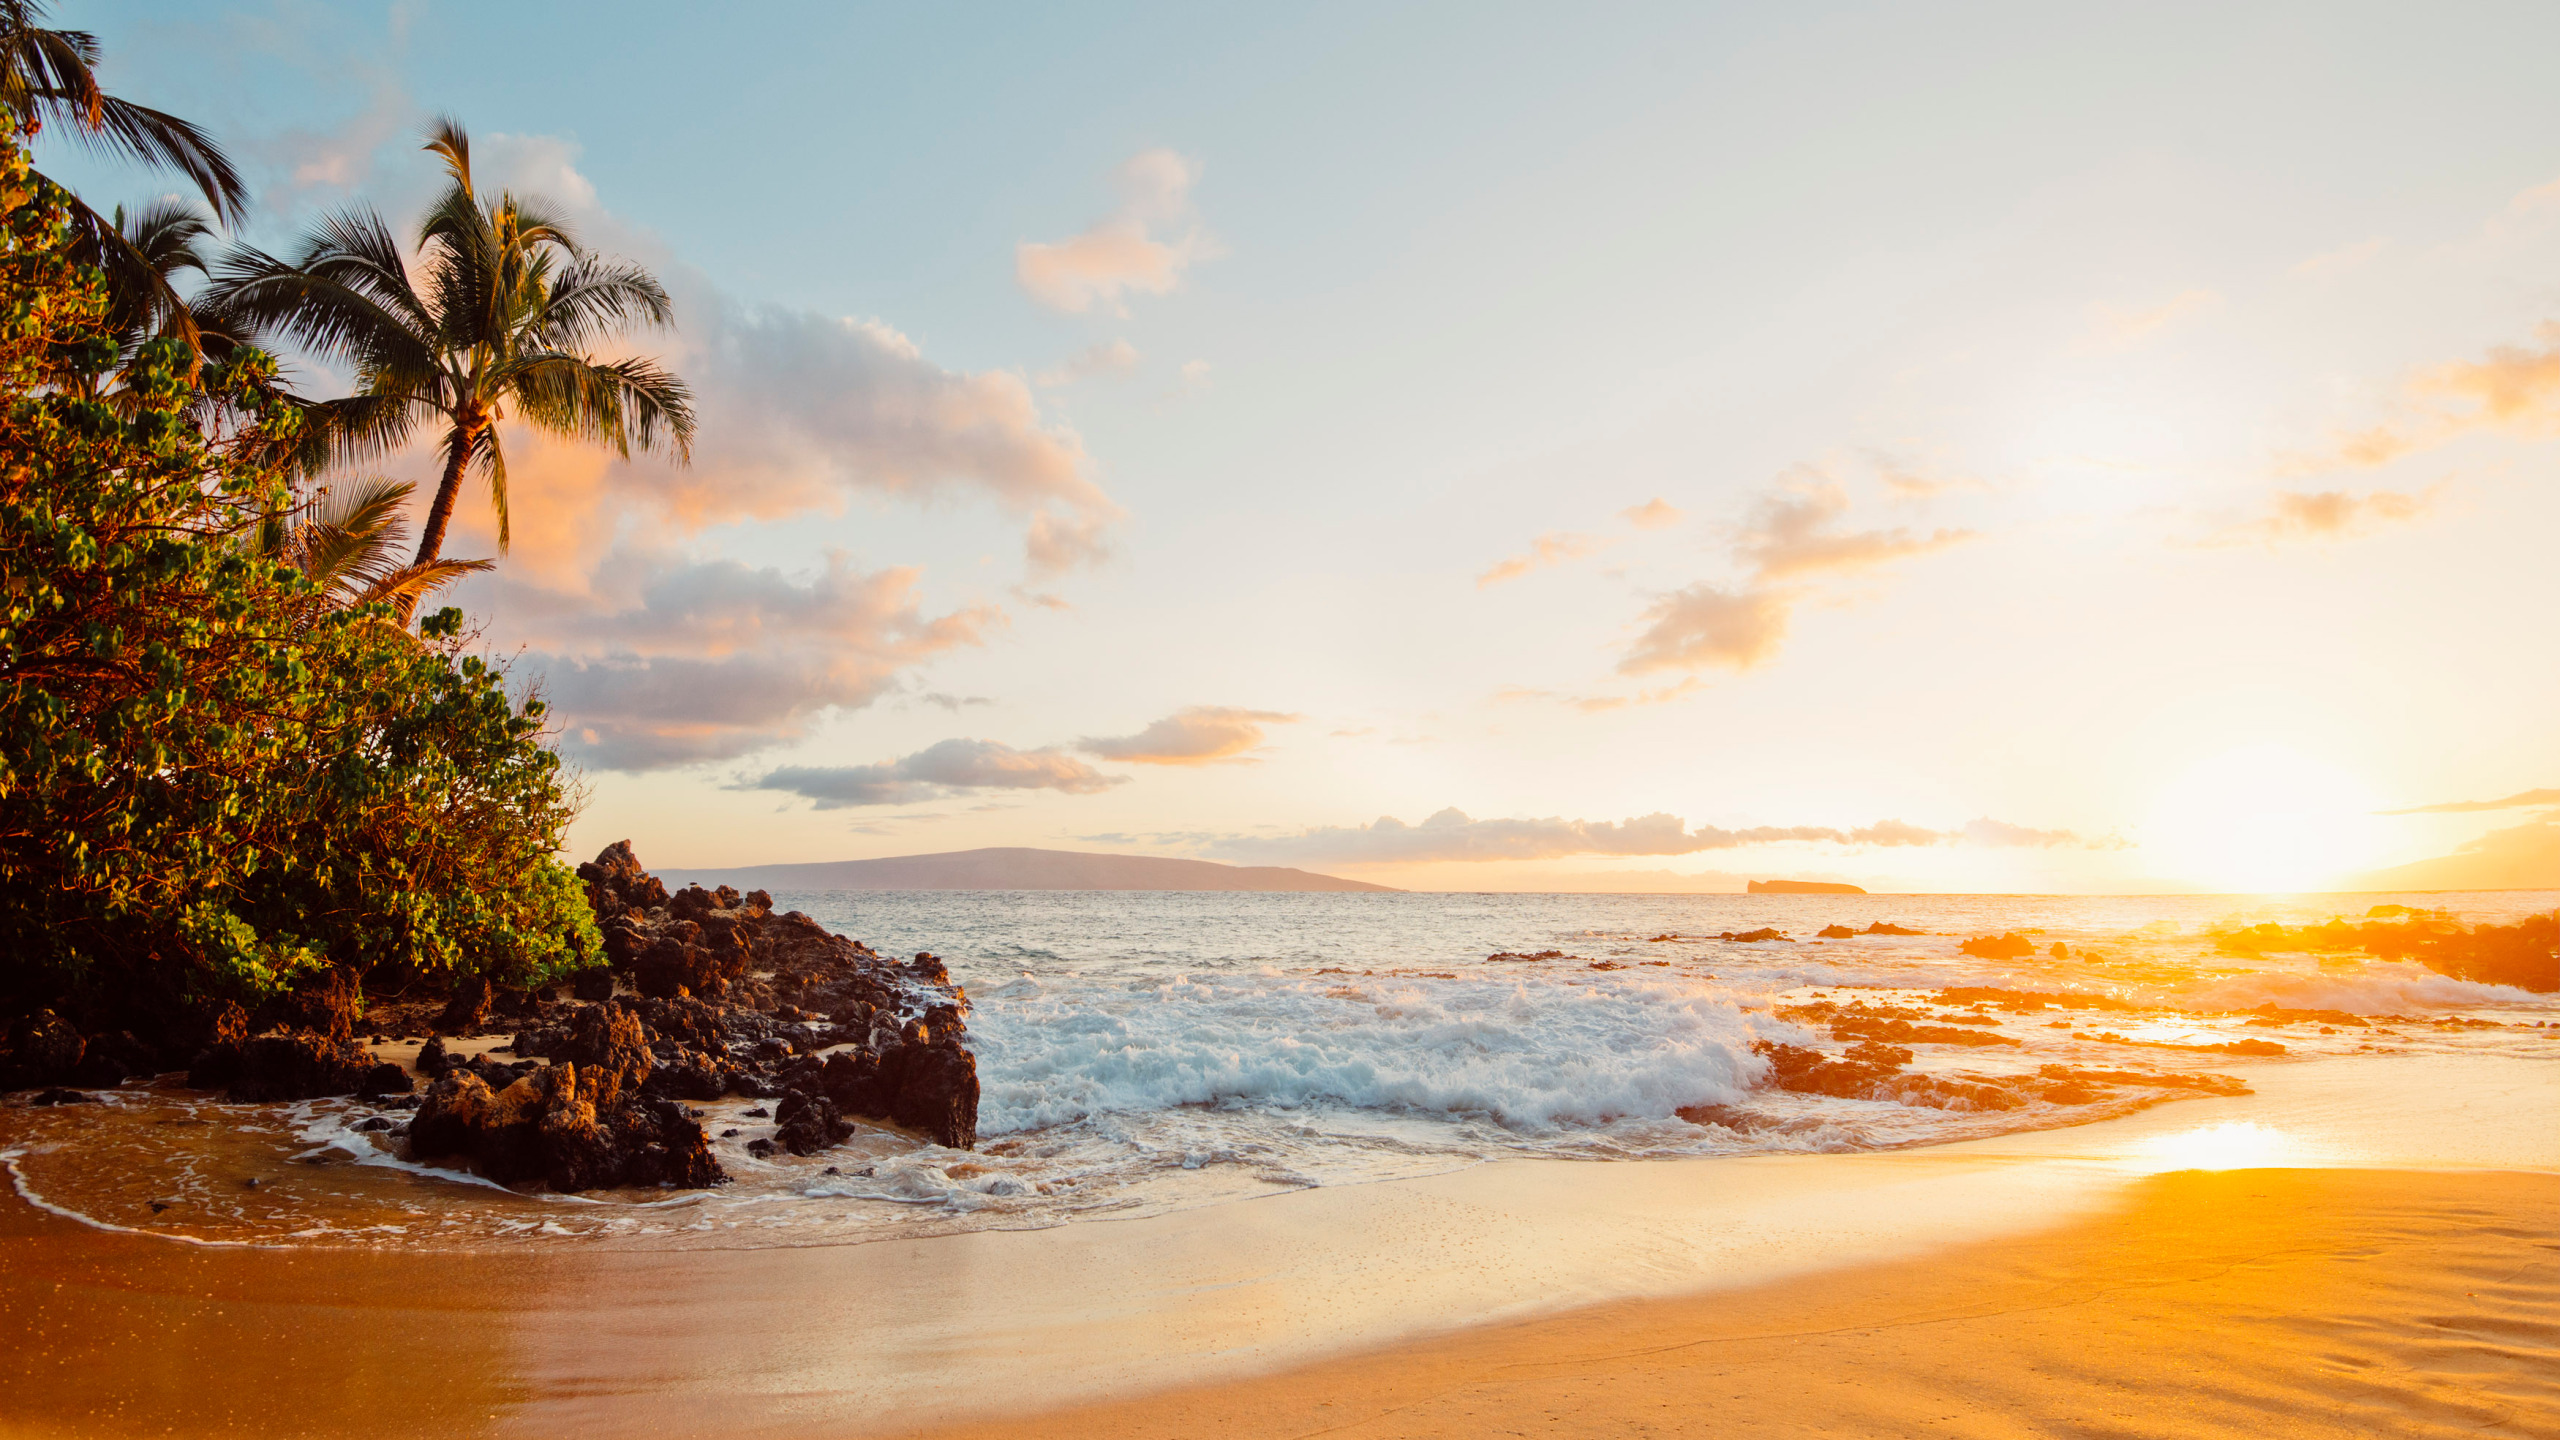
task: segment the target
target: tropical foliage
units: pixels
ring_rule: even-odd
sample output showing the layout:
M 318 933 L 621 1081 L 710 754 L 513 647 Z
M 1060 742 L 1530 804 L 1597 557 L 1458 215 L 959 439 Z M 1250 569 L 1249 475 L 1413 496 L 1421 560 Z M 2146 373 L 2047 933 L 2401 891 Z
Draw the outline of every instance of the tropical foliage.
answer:
M 459 612 L 431 615 L 415 637 L 384 623 L 390 571 L 345 559 L 363 507 L 337 513 L 337 538 L 310 531 L 280 547 L 259 539 L 296 506 L 277 454 L 303 422 L 273 391 L 274 361 L 245 345 L 202 358 L 176 335 L 123 344 L 103 274 L 82 257 L 73 202 L 29 167 L 16 118 L 0 113 L 0 1006 L 66 1002 L 179 1034 L 195 1001 L 258 998 L 321 966 L 389 973 L 476 972 L 523 983 L 600 961 L 600 941 L 576 881 L 553 857 L 572 809 L 555 756 L 540 743 L 541 706 L 511 702 L 498 674 L 459 645 Z M 0 101 L 43 108 L 46 92 L 22 79 Z M 97 375 L 119 366 L 122 405 L 100 400 Z
M 25 135 L 56 125 L 90 149 L 178 171 L 197 187 L 217 220 L 235 220 L 247 201 L 246 187 L 230 160 L 210 137 L 190 122 L 104 93 L 94 74 L 100 50 L 93 34 L 44 26 L 50 6 L 42 0 L 0 0 L 0 106 L 16 116 Z M 66 191 L 62 197 L 70 258 L 102 269 L 114 291 L 138 298 L 157 324 L 192 347 L 199 345 L 194 315 L 169 282 L 169 271 L 147 247 L 137 245 L 121 215 L 102 215 Z
M 399 449 L 425 430 L 436 435 L 443 472 L 422 527 L 416 563 L 436 561 L 465 475 L 476 471 L 489 485 L 501 553 L 511 543 L 507 473 L 498 424 L 509 416 L 551 433 L 609 447 L 621 455 L 662 447 L 687 455 L 695 425 L 687 387 L 651 358 L 597 359 L 590 347 L 634 326 L 663 327 L 673 312 L 664 287 L 642 267 L 583 249 L 565 220 L 536 201 L 504 193 L 483 197 L 474 186 L 467 133 L 448 119 L 435 128 L 428 148 L 444 160 L 451 184 L 420 225 L 413 265 L 379 214 L 352 208 L 321 221 L 290 262 L 250 247 L 235 248 L 217 267 L 209 305 L 236 326 L 281 334 L 353 368 L 357 393 L 313 407 L 334 460 L 359 462 Z

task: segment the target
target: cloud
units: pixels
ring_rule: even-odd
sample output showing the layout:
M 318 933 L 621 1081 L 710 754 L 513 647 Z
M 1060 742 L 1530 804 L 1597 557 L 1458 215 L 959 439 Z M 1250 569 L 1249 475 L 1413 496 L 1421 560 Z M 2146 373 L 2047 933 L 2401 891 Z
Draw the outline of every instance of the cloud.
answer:
M 1788 604 L 1779 594 L 1759 589 L 1732 591 L 1701 583 L 1678 590 L 1660 599 L 1640 617 L 1650 624 L 1617 666 L 1619 673 L 1631 675 L 1712 667 L 1746 670 L 1774 655 L 1787 630 Z
M 1736 541 L 1736 555 L 1752 564 L 1761 581 L 1783 580 L 1814 573 L 1855 571 L 1938 549 L 1972 538 L 1972 532 L 1943 528 L 1922 537 L 1902 528 L 1841 533 L 1834 527 L 1850 508 L 1846 489 L 1839 483 L 1818 478 L 1814 472 L 1802 471 L 1786 479 L 1759 500 Z
M 516 536 L 511 562 L 550 568 L 555 583 L 598 557 L 629 517 L 673 535 L 744 519 L 767 521 L 842 510 L 856 497 L 937 504 L 955 495 L 975 495 L 1023 523 L 1029 568 L 1044 574 L 1101 558 L 1107 531 L 1124 513 L 1102 488 L 1079 433 L 1043 415 L 1030 382 L 1013 370 L 957 370 L 931 360 L 914 340 L 883 319 L 741 303 L 724 295 L 705 273 L 674 258 L 656 237 L 609 212 L 577 165 L 578 147 L 551 136 L 476 136 L 474 159 L 484 184 L 542 196 L 568 215 L 591 247 L 640 260 L 660 274 L 676 304 L 676 329 L 634 337 L 634 348 L 658 357 L 694 391 L 699 430 L 690 467 L 653 455 L 622 463 L 593 447 L 553 440 L 511 422 L 507 428 Z
M 1962 827 L 1961 835 L 1966 843 L 1986 847 L 2047 847 L 2080 843 L 2079 837 L 2069 830 L 2046 830 L 2020 826 L 1980 816 Z
M 2403 383 L 2398 417 L 2340 437 L 2327 452 L 2307 457 L 2290 457 L 2283 466 L 2288 473 L 2315 473 L 2340 466 L 2373 468 L 2479 429 L 2500 429 L 2537 439 L 2560 432 L 2560 323 L 2546 322 L 2536 328 L 2537 345 L 2494 346 L 2483 359 L 2452 362 L 2419 372 Z
M 2293 274 L 2309 279 L 2326 280 L 2360 269 L 2379 255 L 2387 245 L 2384 239 L 2375 237 L 2305 259 L 2293 267 Z
M 956 714 L 965 707 L 991 706 L 995 703 L 991 698 L 979 696 L 962 696 L 941 692 L 927 692 L 918 696 L 918 700 Z
M 1764 826 L 1733 830 L 1702 826 L 1692 831 L 1681 818 L 1660 812 L 1614 823 L 1555 818 L 1478 820 L 1450 807 L 1413 826 L 1389 816 L 1358 827 L 1324 827 L 1279 837 L 1226 836 L 1209 843 L 1213 853 L 1257 863 L 1385 864 L 1442 861 L 1506 861 L 1551 859 L 1574 855 L 1669 856 L 1788 843 L 1818 843 L 1890 848 L 1959 843 L 2002 845 L 2076 843 L 2070 832 L 2037 831 L 1981 819 L 1956 832 L 1935 831 L 1893 819 L 1854 829 L 1819 826 Z
M 951 488 L 973 489 L 1026 519 L 1026 553 L 1034 573 L 1050 573 L 1101 558 L 1103 531 L 1123 513 L 1095 482 L 1080 436 L 1043 419 L 1027 385 L 1010 371 L 957 372 L 928 361 L 911 339 L 882 322 L 775 309 L 722 308 L 709 328 L 702 372 L 704 438 L 691 469 L 644 471 L 671 512 L 695 523 L 744 513 L 765 519 L 837 505 L 854 491 L 924 500 Z
M 829 554 L 822 572 L 805 579 L 728 560 L 697 561 L 617 551 L 598 572 L 596 591 L 564 594 L 500 574 L 483 592 L 527 649 L 518 667 L 538 679 L 567 752 L 603 769 L 640 771 L 735 757 L 800 737 L 827 711 L 860 708 L 894 691 L 904 670 L 953 649 L 978 644 L 1003 615 L 983 605 L 927 617 L 916 594 L 921 572 L 909 567 L 860 572 L 843 553 Z
M 2449 802 L 2378 812 L 2383 815 L 2396 816 L 2424 814 L 2473 813 L 2519 808 L 2560 807 L 2560 789 L 2544 788 L 2522 791 L 2498 800 Z
M 1092 378 L 1122 378 L 1134 372 L 1142 359 L 1138 351 L 1127 339 L 1116 339 L 1109 342 L 1097 344 L 1071 357 L 1060 365 L 1039 374 L 1035 383 L 1045 387 L 1061 386 Z
M 1497 703 L 1532 700 L 1554 701 L 1586 713 L 1600 713 L 1624 708 L 1665 703 L 1684 697 L 1702 686 L 1702 681 L 1690 675 L 1671 685 L 1641 690 L 1632 695 L 1599 694 L 1578 696 L 1545 689 L 1525 687 L 1507 687 L 1497 692 L 1494 698 Z
M 2411 522 L 2423 516 L 2433 504 L 2433 492 L 2419 497 L 2381 489 L 2358 496 L 2341 491 L 2276 493 L 2268 515 L 2222 528 L 2196 543 L 2210 548 L 2255 543 L 2271 545 L 2291 541 L 2323 541 L 2353 538 L 2388 525 Z
M 1135 735 L 1116 737 L 1085 737 L 1076 747 L 1100 758 L 1123 762 L 1172 765 L 1193 765 L 1236 760 L 1265 742 L 1264 725 L 1297 722 L 1305 717 L 1291 713 L 1224 707 L 1194 706 L 1153 722 Z
M 1647 626 L 1616 667 L 1622 675 L 1707 668 L 1750 669 L 1773 656 L 1785 636 L 1792 607 L 1807 594 L 1801 586 L 1787 583 L 1825 574 L 1854 573 L 1972 539 L 1975 532 L 1943 528 L 1921 535 L 1904 528 L 1851 531 L 1838 528 L 1851 506 L 1845 487 L 1809 466 L 1797 466 L 1781 476 L 1731 532 L 1731 554 L 1751 571 L 1751 583 L 1730 587 L 1701 582 L 1659 597 L 1640 617 Z
M 1643 504 L 1620 512 L 1620 517 L 1637 529 L 1650 530 L 1667 528 L 1678 523 L 1685 513 L 1658 496 Z
M 2091 306 L 2093 343 L 2100 349 L 2122 349 L 2137 345 L 2185 318 L 2209 311 L 2219 305 L 2222 297 L 2208 289 L 2188 289 L 2158 305 L 2140 308 L 2128 308 L 2102 303 Z
M 1189 193 L 1198 173 L 1193 163 L 1167 148 L 1142 152 L 1124 164 L 1115 177 L 1122 199 L 1118 210 L 1077 236 L 1053 243 L 1023 241 L 1017 246 L 1016 277 L 1023 289 L 1039 303 L 1070 313 L 1083 313 L 1097 304 L 1125 316 L 1124 295 L 1132 292 L 1163 295 L 1175 289 L 1188 266 L 1218 252 L 1193 215 Z M 1156 238 L 1160 227 L 1168 238 Z
M 893 761 L 862 766 L 791 766 L 779 768 L 736 788 L 783 791 L 813 800 L 819 810 L 912 803 L 950 797 L 978 790 L 1052 790 L 1070 794 L 1094 794 L 1125 782 L 1127 778 L 1105 774 L 1057 749 L 1022 751 L 990 740 L 954 738 Z
M 1588 535 L 1560 532 L 1550 532 L 1537 537 L 1526 554 L 1506 558 L 1494 564 L 1477 578 L 1478 588 L 1484 588 L 1518 578 L 1538 568 L 1560 564 L 1593 554 L 1602 544 Z

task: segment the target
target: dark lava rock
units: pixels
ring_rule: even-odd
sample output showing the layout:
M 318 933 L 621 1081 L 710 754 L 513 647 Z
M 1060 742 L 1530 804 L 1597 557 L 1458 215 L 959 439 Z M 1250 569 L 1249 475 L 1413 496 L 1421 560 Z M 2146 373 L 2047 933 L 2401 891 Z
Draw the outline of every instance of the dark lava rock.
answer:
M 1887 922 L 1874 922 L 1863 933 L 1869 935 L 1892 936 L 1917 936 L 1927 932 Z
M 824 1093 L 794 1090 L 786 1094 L 777 1110 L 778 1132 L 775 1140 L 795 1155 L 806 1156 L 834 1145 L 851 1135 L 855 1127 L 843 1118 L 835 1101 Z
M 246 1041 L 209 1046 L 189 1067 L 188 1085 L 200 1089 L 225 1089 L 237 1101 L 278 1101 L 389 1090 L 404 1093 L 410 1088 L 405 1074 L 396 1066 L 378 1065 L 369 1051 L 349 1038 L 335 1038 L 312 1030 L 252 1037 Z
M 100 1103 L 95 1095 L 64 1087 L 49 1087 L 38 1092 L 29 1099 L 28 1104 L 36 1106 L 51 1106 L 84 1103 Z
M 2036 953 L 2036 947 L 2032 941 L 2020 935 L 2009 933 L 1998 936 L 1973 937 L 1962 942 L 1959 947 L 1961 953 L 1979 958 L 1994 959 L 2016 959 L 2030 957 Z
M 333 967 L 302 979 L 287 994 L 262 1006 L 260 1029 L 307 1030 L 337 1041 L 352 1039 L 363 1007 L 362 989 L 356 976 L 348 970 Z
M 776 1139 L 753 1142 L 755 1153 L 816 1153 L 847 1138 L 857 1117 L 898 1124 L 955 1149 L 973 1146 L 981 1085 L 966 1040 L 967 998 L 930 951 L 898 964 L 796 912 L 775 914 L 769 894 L 689 886 L 671 895 L 622 842 L 578 870 L 604 935 L 609 966 L 575 977 L 572 1000 L 459 984 L 449 995 L 439 1029 L 483 1029 L 491 1012 L 510 1017 L 512 1062 L 456 1056 L 440 1037 L 421 1048 L 417 1068 L 432 1081 L 423 1097 L 411 1096 L 403 1074 L 387 1107 L 416 1106 L 407 1148 L 418 1159 L 462 1159 L 500 1183 L 541 1183 L 561 1191 L 610 1186 L 721 1184 L 727 1180 L 687 1100 L 779 1097 Z M 191 1079 L 201 1085 L 230 1085 L 241 1098 L 345 1092 L 366 1082 L 371 1057 L 315 1031 L 279 1036 L 237 1036 L 207 1049 Z
M 462 976 L 453 981 L 448 991 L 448 1002 L 436 1021 L 436 1028 L 443 1034 L 464 1035 L 475 1034 L 486 1027 L 493 997 L 492 986 L 484 976 Z
M 49 1084 L 70 1078 L 86 1054 L 87 1041 L 71 1023 L 47 1009 L 19 1017 L 10 1028 L 6 1061 L 1 1066 L 0 1087 L 15 1088 Z
M 1744 943 L 1792 942 L 1790 936 L 1772 927 L 1765 927 L 1745 932 L 1721 932 L 1716 938 L 1722 941 Z
M 1835 923 L 1827 926 L 1818 932 L 1818 938 L 1833 939 L 1853 938 L 1861 933 L 1846 926 Z
M 880 1065 L 884 1084 L 891 1088 L 890 1118 L 897 1124 L 929 1136 L 938 1144 L 958 1149 L 974 1148 L 980 1087 L 973 1055 L 954 1044 L 904 1045 L 882 1054 Z

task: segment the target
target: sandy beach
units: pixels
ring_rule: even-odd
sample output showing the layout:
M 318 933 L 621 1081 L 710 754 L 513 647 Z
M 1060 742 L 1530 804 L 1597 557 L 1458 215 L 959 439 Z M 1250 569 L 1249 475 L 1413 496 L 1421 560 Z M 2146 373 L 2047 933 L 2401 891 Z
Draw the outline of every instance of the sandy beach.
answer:
M 1499 1163 L 1419 1180 L 1327 1188 L 1134 1220 L 846 1245 L 685 1250 L 590 1246 L 371 1251 L 193 1245 L 92 1227 L 13 1198 L 0 1207 L 0 1325 L 33 1341 L 0 1354 L 7 1435 L 412 1435 L 1281 1434 L 1682 1433 L 2120 1433 L 2287 1433 L 2551 1434 L 2560 1411 L 2560 1170 L 2551 1066 L 2396 1058 L 2269 1071 L 2260 1095 L 2178 1104 L 2099 1124 L 1891 1153 L 1723 1158 L 1641 1164 Z
M 2043 1235 L 1972 1245 L 1936 1257 L 1674 1300 L 1627 1302 L 1475 1330 L 1230 1384 L 929 1432 L 939 1437 L 1438 1436 L 1525 1435 L 1975 1436 L 2550 1435 L 2560 1432 L 2560 1175 L 2301 1170 L 2166 1173 L 2140 1183 L 2121 1212 Z

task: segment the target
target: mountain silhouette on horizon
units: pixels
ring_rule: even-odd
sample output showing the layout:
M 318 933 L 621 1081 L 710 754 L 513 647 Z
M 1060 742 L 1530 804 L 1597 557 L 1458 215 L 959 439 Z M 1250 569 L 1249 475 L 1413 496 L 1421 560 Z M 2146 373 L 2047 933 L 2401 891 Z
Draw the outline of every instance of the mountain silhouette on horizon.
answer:
M 1200 860 L 1017 847 L 991 847 L 963 851 L 829 862 L 786 863 L 710 869 L 666 868 L 659 872 L 668 884 L 732 885 L 741 889 L 794 890 L 1075 890 L 1279 892 L 1395 892 L 1395 888 L 1285 867 L 1228 865 Z

